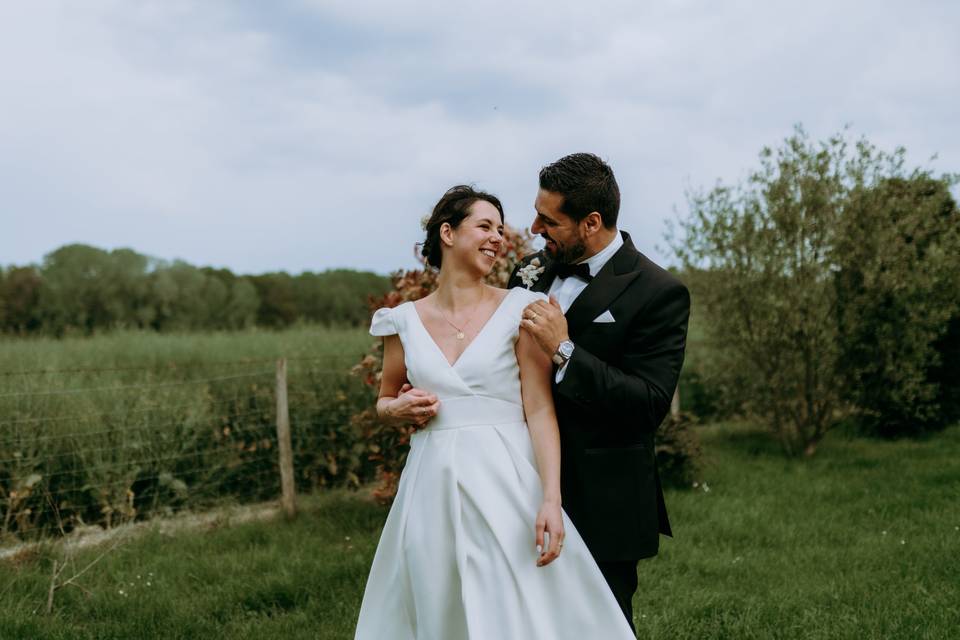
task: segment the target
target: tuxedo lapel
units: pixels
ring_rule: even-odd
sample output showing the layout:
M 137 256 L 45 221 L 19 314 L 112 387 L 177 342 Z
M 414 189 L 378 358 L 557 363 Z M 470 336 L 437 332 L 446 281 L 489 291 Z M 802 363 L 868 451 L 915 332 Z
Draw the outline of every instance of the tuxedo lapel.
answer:
M 555 277 L 557 264 L 556 261 L 548 259 L 545 252 L 543 253 L 544 261 L 544 270 L 530 288 L 531 291 L 547 293 Z
M 586 325 L 590 323 L 598 315 L 608 308 L 609 304 L 640 274 L 637 268 L 640 254 L 635 248 L 627 232 L 622 232 L 624 243 L 588 284 L 574 301 L 565 315 L 568 323 L 568 332 L 573 338 Z

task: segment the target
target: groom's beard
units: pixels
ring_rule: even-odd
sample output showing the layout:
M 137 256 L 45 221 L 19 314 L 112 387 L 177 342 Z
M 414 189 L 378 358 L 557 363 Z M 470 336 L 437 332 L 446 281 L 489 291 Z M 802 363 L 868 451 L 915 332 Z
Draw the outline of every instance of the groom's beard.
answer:
M 554 251 L 546 250 L 552 259 L 562 264 L 573 264 L 581 258 L 586 252 L 586 247 L 582 240 L 578 238 L 574 244 L 562 247 L 546 235 L 541 235 L 546 240 L 550 240 L 554 242 Z

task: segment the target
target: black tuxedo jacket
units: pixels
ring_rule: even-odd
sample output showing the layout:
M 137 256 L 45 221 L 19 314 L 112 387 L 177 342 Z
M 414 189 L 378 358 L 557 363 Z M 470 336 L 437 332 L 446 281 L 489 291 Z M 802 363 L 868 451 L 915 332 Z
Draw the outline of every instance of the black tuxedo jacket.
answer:
M 625 243 L 587 285 L 566 312 L 569 334 L 576 347 L 560 384 L 552 384 L 561 440 L 561 489 L 564 508 L 597 561 L 626 561 L 657 555 L 660 533 L 672 536 L 656 467 L 653 434 L 667 414 L 683 362 L 689 310 L 689 292 L 679 280 L 636 250 L 627 232 L 621 232 Z M 555 266 L 544 251 L 524 258 L 510 277 L 508 287 L 523 286 L 517 271 L 537 256 L 545 269 L 529 289 L 547 293 L 554 278 Z M 606 310 L 614 316 L 614 323 L 592 322 Z

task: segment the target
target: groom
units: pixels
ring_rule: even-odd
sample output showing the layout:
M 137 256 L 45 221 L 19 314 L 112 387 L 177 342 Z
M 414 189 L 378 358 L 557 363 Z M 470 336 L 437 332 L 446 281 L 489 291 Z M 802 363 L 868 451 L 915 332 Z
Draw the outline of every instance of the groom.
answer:
M 561 441 L 561 491 L 564 507 L 592 554 L 632 627 L 632 597 L 637 587 L 637 560 L 657 554 L 660 534 L 671 535 L 654 456 L 654 433 L 668 412 L 684 358 L 689 302 L 686 286 L 635 249 L 629 235 L 616 227 L 621 194 L 611 168 L 594 154 L 575 153 L 541 169 L 532 231 L 547 240 L 544 250 L 523 259 L 509 279 L 508 288 L 519 286 L 550 294 L 550 302 L 536 301 L 524 309 L 521 329 L 529 332 L 556 363 L 553 390 Z

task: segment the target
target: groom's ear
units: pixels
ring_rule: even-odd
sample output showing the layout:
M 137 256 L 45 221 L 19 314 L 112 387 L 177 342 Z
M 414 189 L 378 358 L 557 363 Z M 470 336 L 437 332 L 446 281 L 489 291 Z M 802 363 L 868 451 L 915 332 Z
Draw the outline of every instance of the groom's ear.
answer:
M 582 231 L 585 236 L 591 236 L 603 228 L 603 222 L 601 214 L 596 211 L 592 211 L 583 218 L 580 223 L 582 228 Z

